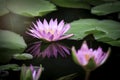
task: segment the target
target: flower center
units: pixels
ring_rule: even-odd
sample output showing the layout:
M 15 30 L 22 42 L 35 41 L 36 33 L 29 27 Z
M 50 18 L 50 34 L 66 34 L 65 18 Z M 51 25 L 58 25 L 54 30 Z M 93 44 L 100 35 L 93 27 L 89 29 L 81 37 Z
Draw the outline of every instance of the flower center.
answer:
M 85 58 L 87 62 L 90 58 L 91 57 L 87 54 L 85 54 Z
M 54 34 L 54 30 L 50 29 L 46 30 L 47 34 L 49 32 L 52 34 Z

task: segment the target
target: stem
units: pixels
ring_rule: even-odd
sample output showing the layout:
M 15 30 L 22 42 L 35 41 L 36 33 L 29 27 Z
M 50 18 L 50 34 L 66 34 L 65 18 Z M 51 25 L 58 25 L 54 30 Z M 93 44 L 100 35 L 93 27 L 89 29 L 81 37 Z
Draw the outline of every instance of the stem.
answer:
M 86 73 L 85 80 L 89 80 L 90 75 L 90 71 L 86 71 Z

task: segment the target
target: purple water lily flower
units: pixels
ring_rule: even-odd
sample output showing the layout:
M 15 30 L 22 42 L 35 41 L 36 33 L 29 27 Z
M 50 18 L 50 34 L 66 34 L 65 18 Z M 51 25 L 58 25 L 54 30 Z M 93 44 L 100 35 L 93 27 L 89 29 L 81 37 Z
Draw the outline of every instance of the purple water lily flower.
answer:
M 49 23 L 48 23 L 46 19 L 44 19 L 43 23 L 39 20 L 35 22 L 38 24 L 34 24 L 33 22 L 33 27 L 30 28 L 32 29 L 28 29 L 27 34 L 28 34 L 36 38 L 45 40 L 49 42 L 54 41 L 56 41 L 68 38 L 72 36 L 73 36 L 73 34 L 65 35 L 64 35 L 70 28 L 70 24 L 65 24 L 63 20 L 61 21 L 60 21 L 59 25 L 57 19 L 53 20 L 52 18 Z
M 38 80 L 42 72 L 42 68 L 43 69 L 41 65 L 40 68 L 37 70 L 36 71 L 32 65 L 30 65 L 30 69 L 32 73 L 32 76 L 33 80 Z
M 49 44 L 42 42 L 36 42 L 30 46 L 26 51 L 27 52 L 33 54 L 33 56 L 37 56 L 38 57 L 42 56 L 43 58 L 48 57 L 48 58 L 53 57 L 57 58 L 58 54 L 59 54 L 63 57 L 67 57 L 65 56 L 70 55 L 70 52 L 68 47 L 64 45 L 57 42 L 54 42 Z M 42 48 L 45 46 L 46 46 L 44 49 Z M 42 46 L 43 44 L 44 46 Z
M 105 62 L 108 57 L 110 52 L 110 47 L 107 52 L 103 52 L 102 48 L 100 47 L 97 48 L 99 49 L 93 50 L 92 48 L 88 48 L 87 42 L 85 41 L 84 41 L 81 47 L 77 52 L 75 49 L 75 47 L 72 47 L 72 49 L 73 59 L 80 65 L 84 67 L 88 65 L 90 61 L 91 58 L 93 60 L 95 65 L 96 65 L 96 67 L 101 65 Z
M 28 68 L 24 63 L 21 68 L 21 71 L 20 80 L 29 80 L 27 79 L 32 80 L 39 80 L 40 77 L 43 70 L 43 68 L 41 64 L 40 67 L 35 66 L 37 67 L 33 66 L 32 67 L 32 63 Z

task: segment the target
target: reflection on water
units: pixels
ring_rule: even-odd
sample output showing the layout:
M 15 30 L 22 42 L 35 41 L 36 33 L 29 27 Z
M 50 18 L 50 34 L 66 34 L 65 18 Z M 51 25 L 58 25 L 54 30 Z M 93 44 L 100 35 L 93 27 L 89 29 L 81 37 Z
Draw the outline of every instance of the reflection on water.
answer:
M 70 55 L 70 52 L 68 47 L 62 44 L 57 42 L 47 43 L 39 41 L 40 42 L 35 42 L 29 46 L 28 45 L 28 49 L 25 51 L 34 55 L 33 56 L 39 57 L 40 56 L 44 57 L 42 58 L 49 57 L 47 58 L 53 57 L 57 58 L 58 54 L 62 56 L 63 57 L 67 57 L 65 56 Z

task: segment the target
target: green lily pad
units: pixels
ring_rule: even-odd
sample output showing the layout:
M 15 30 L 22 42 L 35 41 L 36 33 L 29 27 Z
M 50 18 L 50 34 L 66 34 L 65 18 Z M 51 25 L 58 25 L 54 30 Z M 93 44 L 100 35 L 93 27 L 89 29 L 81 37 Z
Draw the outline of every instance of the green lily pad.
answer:
M 96 6 L 91 9 L 91 13 L 98 15 L 105 15 L 117 12 L 120 12 L 120 1 L 116 1 L 116 2 L 107 3 Z
M 9 13 L 9 11 L 6 6 L 6 0 L 0 0 L 0 16 L 2 16 L 8 13 Z
M 91 8 L 89 4 L 79 0 L 50 0 L 57 5 L 62 7 L 73 8 L 77 8 L 90 9 Z
M 10 31 L 6 30 L 0 30 L 0 39 L 1 37 L 0 41 L 0 45 L 1 43 L 0 48 L 0 62 L 7 62 L 11 59 L 14 54 L 18 53 L 22 53 L 27 46 L 22 36 L 20 36 L 20 35 Z
M 120 42 L 116 40 L 120 39 L 120 23 L 116 21 L 110 20 L 105 20 L 89 19 L 81 19 L 76 21 L 75 21 L 71 23 L 71 27 L 69 31 L 68 30 L 67 34 L 73 33 L 74 35 L 74 36 L 70 38 L 75 39 L 82 39 L 88 35 L 92 34 L 95 38 L 96 40 L 101 41 L 105 43 L 106 43 L 110 44 L 108 43 L 112 41 L 116 41 L 116 43 L 118 43 Z M 113 43 L 109 43 L 114 46 L 119 46 Z
M 48 1 L 44 0 L 16 0 L 18 1 L 14 0 L 8 0 L 7 4 L 10 11 L 17 14 L 29 17 L 40 16 L 46 15 L 48 13 L 52 11 L 56 10 L 56 8 L 53 4 Z
M 19 60 L 28 60 L 33 58 L 33 56 L 32 55 L 27 53 L 22 53 L 24 54 L 15 54 L 13 57 L 14 59 Z
M 5 64 L 7 65 L 2 65 L 0 66 L 0 70 L 20 70 L 20 67 L 16 64 Z

